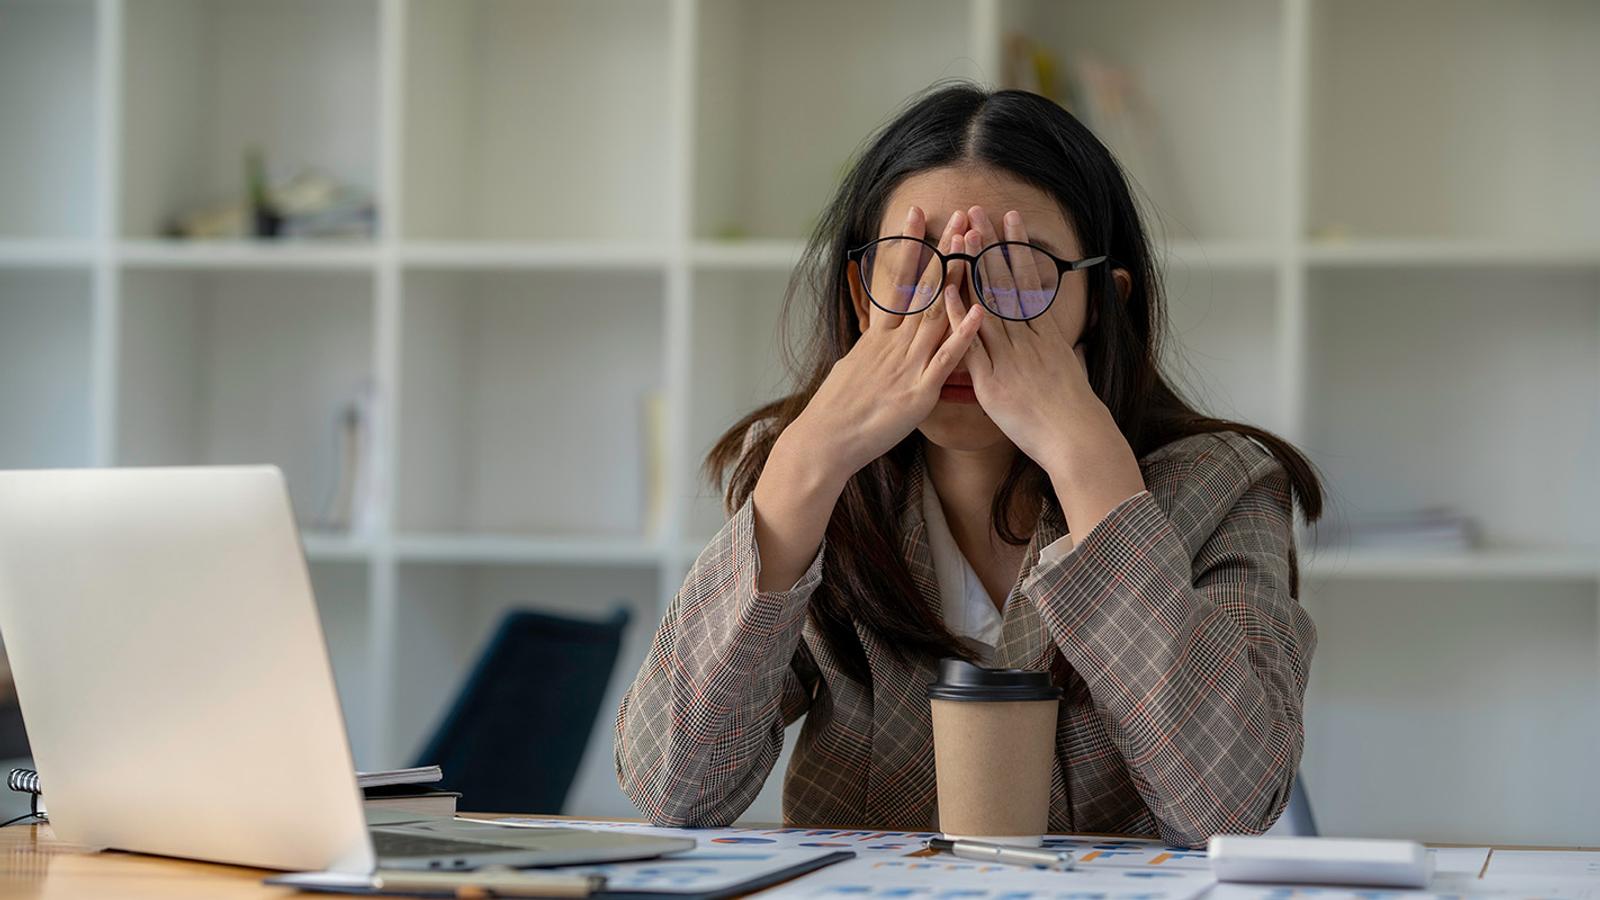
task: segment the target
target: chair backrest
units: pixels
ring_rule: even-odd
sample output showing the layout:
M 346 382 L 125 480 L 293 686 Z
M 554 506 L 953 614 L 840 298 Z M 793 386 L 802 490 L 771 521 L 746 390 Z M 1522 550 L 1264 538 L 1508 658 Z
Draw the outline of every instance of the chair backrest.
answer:
M 1320 836 L 1312 809 L 1309 795 L 1305 786 L 1303 775 L 1297 773 L 1293 783 L 1291 796 L 1283 817 L 1289 821 L 1289 825 L 1295 835 L 1302 836 Z
M 570 619 L 533 611 L 511 611 L 504 616 L 441 723 L 416 760 L 415 765 L 440 765 L 445 776 L 440 789 L 460 791 L 459 810 L 481 812 L 559 813 L 574 780 L 614 668 L 630 613 L 620 606 L 604 621 Z

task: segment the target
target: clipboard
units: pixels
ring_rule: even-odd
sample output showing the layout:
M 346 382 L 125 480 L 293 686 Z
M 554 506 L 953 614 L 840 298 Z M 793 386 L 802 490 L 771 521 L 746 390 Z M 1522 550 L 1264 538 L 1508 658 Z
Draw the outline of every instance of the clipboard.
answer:
M 584 897 L 596 900 L 725 900 L 765 889 L 856 856 L 853 851 L 845 850 L 824 853 L 737 881 L 719 884 L 709 889 L 628 888 L 620 884 L 614 888 L 604 876 L 591 877 L 588 890 L 571 890 L 591 867 L 541 868 L 494 873 L 476 872 L 424 873 L 390 872 L 397 884 L 384 885 L 382 875 L 357 875 L 323 872 L 282 874 L 265 878 L 263 884 L 290 887 L 306 892 L 351 895 L 429 897 L 437 898 L 534 896 L 549 897 Z M 519 893 L 513 885 L 520 875 L 528 891 Z M 658 860 L 652 862 L 670 866 L 672 861 Z

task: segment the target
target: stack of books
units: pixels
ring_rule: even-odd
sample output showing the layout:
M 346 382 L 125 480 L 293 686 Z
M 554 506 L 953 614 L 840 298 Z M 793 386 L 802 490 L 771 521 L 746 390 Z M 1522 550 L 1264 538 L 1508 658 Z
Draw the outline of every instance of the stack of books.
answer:
M 437 789 L 436 784 L 442 780 L 442 770 L 437 766 L 422 767 L 371 772 L 356 772 L 357 782 L 363 793 L 367 808 L 434 816 L 454 816 L 460 793 Z

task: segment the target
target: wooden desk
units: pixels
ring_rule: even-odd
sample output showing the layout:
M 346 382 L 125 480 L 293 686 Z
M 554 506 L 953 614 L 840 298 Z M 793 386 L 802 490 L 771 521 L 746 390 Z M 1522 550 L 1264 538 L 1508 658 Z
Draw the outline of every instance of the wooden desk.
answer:
M 307 896 L 288 889 L 263 886 L 260 880 L 271 873 L 265 870 L 111 851 L 101 852 L 56 840 L 48 824 L 30 825 L 17 824 L 0 829 L 0 899 L 39 898 L 143 900 L 147 898 L 214 898 L 218 899 Z
M 316 896 L 262 885 L 261 879 L 272 873 L 266 870 L 112 851 L 101 852 L 56 840 L 48 824 L 32 825 L 19 824 L 0 829 L 0 900 L 23 898 L 144 900 L 148 898 L 275 898 Z M 1568 847 L 1508 848 L 1499 849 L 1593 849 Z M 1439 844 L 1435 846 L 1481 846 L 1485 845 Z

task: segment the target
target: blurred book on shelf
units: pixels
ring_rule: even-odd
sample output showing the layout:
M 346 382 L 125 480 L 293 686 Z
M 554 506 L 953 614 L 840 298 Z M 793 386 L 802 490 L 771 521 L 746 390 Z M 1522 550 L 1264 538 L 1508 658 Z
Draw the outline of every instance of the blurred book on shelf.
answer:
M 1347 520 L 1343 537 L 1326 540 L 1322 546 L 1373 552 L 1438 553 L 1468 552 L 1482 547 L 1481 529 L 1477 520 L 1448 506 L 1431 506 L 1416 509 L 1358 516 Z
M 369 380 L 361 385 L 352 398 L 340 410 L 334 425 L 335 465 L 333 487 L 321 512 L 312 524 L 319 530 L 364 532 L 374 528 L 373 512 L 375 504 L 373 471 L 375 467 L 373 434 L 377 400 L 375 383 Z
M 641 393 L 640 404 L 644 442 L 644 495 L 642 499 L 644 511 L 644 533 L 650 537 L 657 537 L 663 529 L 665 510 L 667 441 L 666 398 L 662 390 L 650 389 Z
M 336 240 L 341 239 L 371 240 L 376 234 L 376 205 L 370 192 L 312 167 L 301 167 L 285 178 L 272 179 L 263 154 L 253 147 L 245 153 L 243 190 L 234 198 L 175 213 L 162 229 L 166 237 L 191 240 L 265 238 Z
M 1144 201 L 1157 203 L 1162 216 L 1183 224 L 1196 221 L 1188 195 L 1177 172 L 1174 146 L 1166 137 L 1162 121 L 1142 89 L 1134 69 L 1084 50 L 1071 53 L 1065 60 L 1052 48 L 1026 35 L 1012 31 L 1004 38 L 1003 81 L 1006 88 L 1027 90 L 1055 101 L 1074 115 L 1111 149 Z

